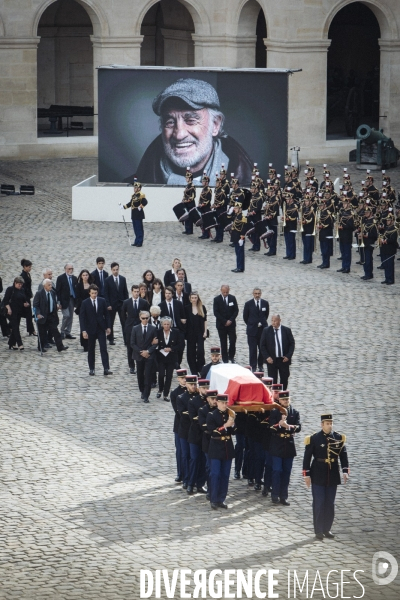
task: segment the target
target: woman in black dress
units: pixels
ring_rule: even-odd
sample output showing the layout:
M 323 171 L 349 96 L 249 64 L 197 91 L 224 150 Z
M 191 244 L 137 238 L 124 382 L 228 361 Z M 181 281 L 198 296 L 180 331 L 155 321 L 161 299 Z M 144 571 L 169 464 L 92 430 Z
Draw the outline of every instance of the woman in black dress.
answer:
M 143 274 L 143 282 L 146 283 L 148 292 L 151 292 L 152 290 L 153 283 L 155 279 L 155 277 L 154 273 L 150 270 L 146 270 Z
M 149 302 L 150 306 L 158 306 L 161 302 L 165 300 L 164 287 L 161 280 L 157 278 L 155 278 L 152 285 L 152 290 L 149 294 Z
M 204 341 L 207 336 L 207 313 L 206 309 L 203 305 L 198 293 L 193 291 L 189 296 L 189 303 L 185 308 L 186 317 L 187 321 L 186 325 L 187 329 L 186 335 L 187 343 L 187 360 L 191 373 L 199 375 L 202 368 L 205 364 Z
M 76 302 L 75 313 L 79 316 L 82 303 L 85 299 L 90 298 L 89 290 L 89 286 L 94 282 L 94 278 L 87 269 L 83 269 L 80 273 L 78 277 L 78 282 L 75 289 L 76 298 Z M 80 344 L 83 348 L 84 353 L 88 351 L 88 340 L 83 338 L 82 333 L 80 333 Z
M 33 298 L 32 287 L 32 282 L 30 273 L 32 268 L 32 262 L 26 259 L 21 260 L 22 271 L 20 275 L 23 278 L 24 282 L 23 290 L 25 291 L 26 299 L 29 305 L 25 310 L 26 325 L 29 336 L 36 336 L 37 334 L 34 327 L 32 314 L 31 299 Z
M 3 306 L 5 306 L 7 310 L 7 314 L 11 330 L 11 334 L 8 341 L 9 349 L 20 350 L 24 350 L 24 349 L 19 328 L 21 319 L 25 314 L 25 310 L 29 305 L 23 288 L 24 284 L 24 279 L 21 277 L 16 277 L 12 286 L 7 288 L 3 301 Z

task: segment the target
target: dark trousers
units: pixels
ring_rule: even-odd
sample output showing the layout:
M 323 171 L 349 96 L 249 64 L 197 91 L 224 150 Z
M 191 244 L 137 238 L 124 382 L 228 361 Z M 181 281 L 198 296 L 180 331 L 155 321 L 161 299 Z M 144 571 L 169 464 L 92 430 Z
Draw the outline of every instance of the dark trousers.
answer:
M 240 473 L 243 465 L 246 440 L 245 435 L 236 433 L 235 457 L 235 463 L 234 468 L 235 472 Z
M 0 324 L 1 330 L 3 337 L 7 337 L 10 333 L 10 328 L 7 321 L 6 317 L 4 315 L 0 315 Z
M 234 359 L 236 351 L 236 341 L 237 337 L 236 332 L 236 326 L 233 322 L 230 326 L 226 326 L 217 330 L 218 332 L 221 348 L 222 360 L 225 364 L 230 360 Z M 228 348 L 228 339 L 229 341 L 229 351 Z
M 158 361 L 158 374 L 159 372 L 158 381 L 158 388 L 160 393 L 163 393 L 164 397 L 168 397 L 170 390 L 175 363 L 171 362 L 164 362 L 159 356 Z
M 181 362 L 182 364 L 184 349 L 185 351 L 185 336 L 184 332 L 179 330 L 179 333 L 181 340 L 180 348 L 179 348 L 177 353 L 178 355 L 177 359 L 179 367 L 180 369 Z
M 269 253 L 273 255 L 275 255 L 277 250 L 277 230 L 278 226 L 276 225 L 270 225 L 271 230 L 272 229 L 273 233 L 272 235 L 268 237 Z
M 187 340 L 187 361 L 192 375 L 193 374 L 199 374 L 202 368 L 205 364 L 204 343 L 204 338 L 202 334 L 198 334 L 197 338 L 192 338 Z
M 312 261 L 312 256 L 314 248 L 314 236 L 311 235 L 307 235 L 303 234 L 303 258 L 304 262 L 309 263 L 313 262 Z
M 288 490 L 293 462 L 293 458 L 283 458 L 275 456 L 272 456 L 272 488 L 271 497 L 275 499 L 288 499 Z
M 177 470 L 177 477 L 182 480 L 182 475 L 181 456 L 181 452 L 180 439 L 177 432 L 174 433 L 175 449 L 176 462 Z
M 258 442 L 251 438 L 248 438 L 249 452 L 248 479 L 254 479 L 256 484 L 261 484 L 262 477 L 264 469 L 265 456 L 265 452 L 260 442 Z
M 204 487 L 206 480 L 206 469 L 205 456 L 201 449 L 201 445 L 193 444 L 189 444 L 190 453 L 189 466 L 189 473 L 188 486 L 195 486 L 199 488 Z
M 286 249 L 286 255 L 287 257 L 292 259 L 296 258 L 296 234 L 291 232 L 285 232 L 284 234 Z
M 229 479 L 232 460 L 224 460 L 214 459 L 210 458 L 210 484 L 211 488 L 210 493 L 210 499 L 212 503 L 221 503 L 225 501 L 227 495 L 229 483 Z
M 346 243 L 342 242 L 340 243 L 341 249 L 342 265 L 342 269 L 346 270 L 350 270 L 351 266 L 352 252 L 352 244 L 350 243 Z
M 247 337 L 249 349 L 249 363 L 253 371 L 257 371 L 257 367 L 261 372 L 263 369 L 263 359 L 260 348 L 260 344 L 263 327 L 258 327 L 256 336 L 252 336 L 248 335 Z
M 257 251 L 259 251 L 261 246 L 260 241 L 260 236 L 255 233 L 253 233 L 251 237 L 251 240 L 253 245 L 253 249 Z
M 238 242 L 235 243 L 236 263 L 236 268 L 239 270 L 244 271 L 245 267 L 245 245 L 244 240 L 242 246 L 241 244 L 240 246 Z
M 100 348 L 101 359 L 104 371 L 109 369 L 109 359 L 107 350 L 106 335 L 105 331 L 99 328 L 98 328 L 95 334 L 88 334 L 88 363 L 90 371 L 95 369 L 95 354 L 96 340 L 98 340 Z
M 204 453 L 205 459 L 206 469 L 206 473 L 207 489 L 209 493 L 211 488 L 210 479 L 210 474 L 211 468 L 210 461 L 209 457 L 207 453 Z
M 184 222 L 185 230 L 187 234 L 193 234 L 193 223 L 190 219 L 186 219 Z
M 373 277 L 373 252 L 374 248 L 373 247 L 368 245 L 369 246 L 365 246 L 364 251 L 364 261 L 363 265 L 365 277 L 369 277 L 367 278 Z
M 57 318 L 52 315 L 48 315 L 44 324 L 40 324 L 40 319 L 37 323 L 38 327 L 38 339 L 40 336 L 40 342 L 43 347 L 48 341 L 48 339 L 54 339 L 57 349 L 60 350 L 63 345 L 62 338 L 57 326 Z M 39 344 L 39 338 L 38 341 L 38 349 L 40 349 Z
M 138 386 L 140 391 L 143 395 L 144 399 L 148 399 L 150 395 L 151 391 L 152 378 L 154 365 L 154 361 L 151 357 L 149 358 L 143 358 L 137 361 L 137 372 Z
M 337 486 L 323 486 L 312 484 L 313 508 L 313 514 L 314 530 L 316 534 L 326 533 L 330 531 L 334 520 L 335 506 L 335 499 L 337 488 Z
M 125 321 L 122 310 L 122 303 L 121 306 L 117 308 L 113 308 L 110 312 L 111 329 L 111 333 L 106 337 L 111 341 L 114 340 L 114 324 L 116 316 L 116 314 L 118 314 L 120 321 L 124 339 L 125 341 L 124 329 Z
M 132 219 L 132 224 L 135 236 L 134 244 L 140 247 L 143 243 L 144 235 L 143 220 L 141 219 Z
M 11 334 L 9 339 L 8 344 L 10 348 L 16 344 L 19 346 L 23 346 L 20 331 L 20 327 L 21 315 L 16 315 L 12 314 L 9 318 L 9 323 L 11 331 Z
M 179 438 L 180 443 L 181 465 L 181 474 L 182 480 L 184 484 L 188 484 L 189 475 L 189 471 L 190 449 L 189 444 L 187 440 L 183 438 Z
M 322 258 L 322 265 L 326 267 L 330 267 L 330 246 L 328 238 L 323 240 L 320 240 L 320 246 Z
M 27 307 L 26 306 L 24 315 L 26 319 L 26 323 L 27 331 L 30 334 L 34 333 L 35 329 L 34 330 L 33 320 L 32 309 L 30 301 L 29 302 L 29 307 Z
M 224 233 L 224 226 L 219 224 L 216 228 L 216 235 L 215 240 L 218 241 L 223 241 Z
M 264 487 L 268 491 L 272 486 L 272 475 L 273 471 L 272 466 L 272 457 L 269 451 L 265 449 L 264 454 L 264 473 L 263 477 L 264 481 Z
M 394 266 L 395 256 L 393 252 L 387 256 L 383 255 L 383 264 L 385 275 L 385 280 L 390 283 L 394 283 L 395 274 L 394 270 Z M 382 254 L 382 249 L 381 252 Z
M 268 376 L 273 378 L 274 383 L 278 383 L 277 378 L 278 380 L 278 372 L 279 376 L 280 382 L 283 386 L 283 390 L 287 390 L 289 376 L 290 376 L 289 362 L 283 362 L 283 358 L 275 358 L 273 364 L 267 363 Z

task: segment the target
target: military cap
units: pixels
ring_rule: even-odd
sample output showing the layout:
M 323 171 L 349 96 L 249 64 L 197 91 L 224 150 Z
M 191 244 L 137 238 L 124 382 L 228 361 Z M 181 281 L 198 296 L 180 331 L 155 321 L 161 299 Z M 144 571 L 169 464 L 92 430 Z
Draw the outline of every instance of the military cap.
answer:
M 206 396 L 207 398 L 212 397 L 217 397 L 218 393 L 218 390 L 209 390 L 206 392 Z
M 271 377 L 264 377 L 263 376 L 262 381 L 266 386 L 270 388 L 273 384 L 273 378 Z
M 220 354 L 221 352 L 221 351 L 220 347 L 214 346 L 212 348 L 211 346 L 210 353 L 213 354 Z
M 196 110 L 207 108 L 220 109 L 220 104 L 218 95 L 213 86 L 203 80 L 188 78 L 187 79 L 181 78 L 173 83 L 162 91 L 153 101 L 152 106 L 153 110 L 157 115 L 161 114 L 163 104 L 170 98 L 178 98 L 184 101 L 187 105 Z
M 198 379 L 198 387 L 201 388 L 205 387 L 209 387 L 210 383 L 210 380 L 206 379 Z
M 279 391 L 279 400 L 284 399 L 290 399 L 290 391 L 288 390 L 284 390 L 286 391 Z
M 217 394 L 217 400 L 223 402 L 228 402 L 229 398 L 227 394 Z
M 198 377 L 195 375 L 187 375 L 186 378 L 186 383 L 188 383 L 197 384 L 198 380 Z
M 333 420 L 333 416 L 332 413 L 326 413 L 321 415 L 321 422 L 325 420 Z
M 274 391 L 281 391 L 283 390 L 283 386 L 284 385 L 276 383 L 278 384 L 272 384 L 271 388 L 273 392 Z
M 186 377 L 187 375 L 187 369 L 179 369 L 176 371 L 177 377 Z
M 264 376 L 264 372 L 262 371 L 258 371 L 260 372 L 255 371 L 254 373 L 253 371 L 253 375 L 255 375 L 258 379 L 262 379 Z

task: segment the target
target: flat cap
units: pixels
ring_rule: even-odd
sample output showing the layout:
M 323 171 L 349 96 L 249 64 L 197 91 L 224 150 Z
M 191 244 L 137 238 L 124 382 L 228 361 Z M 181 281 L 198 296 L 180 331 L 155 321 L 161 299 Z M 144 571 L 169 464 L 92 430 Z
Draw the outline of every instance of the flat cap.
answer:
M 167 99 L 172 98 L 179 98 L 192 108 L 198 110 L 204 108 L 212 108 L 219 109 L 220 105 L 218 95 L 213 86 L 203 80 L 191 79 L 192 78 L 185 79 L 181 78 L 163 90 L 153 101 L 152 106 L 153 110 L 157 115 L 161 115 L 162 106 Z

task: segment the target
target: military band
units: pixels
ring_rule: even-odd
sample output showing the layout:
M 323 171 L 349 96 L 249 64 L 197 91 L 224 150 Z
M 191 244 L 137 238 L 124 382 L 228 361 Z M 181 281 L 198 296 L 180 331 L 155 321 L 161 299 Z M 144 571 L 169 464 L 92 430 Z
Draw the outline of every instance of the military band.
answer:
M 144 239 L 144 235 L 143 220 L 145 219 L 144 208 L 148 203 L 147 199 L 142 191 L 142 184 L 135 180 L 134 185 L 134 193 L 131 198 L 130 202 L 122 207 L 125 209 L 131 208 L 131 216 L 132 224 L 135 235 L 135 241 L 130 245 L 137 247 L 142 247 Z

